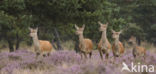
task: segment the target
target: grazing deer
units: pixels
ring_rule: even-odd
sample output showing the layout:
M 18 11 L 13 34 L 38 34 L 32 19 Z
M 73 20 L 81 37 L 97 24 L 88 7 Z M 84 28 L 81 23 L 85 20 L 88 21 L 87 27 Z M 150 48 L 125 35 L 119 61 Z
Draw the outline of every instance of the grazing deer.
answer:
M 127 41 L 131 43 L 132 43 L 133 48 L 133 52 L 132 53 L 135 59 L 136 56 L 143 56 L 145 58 L 146 51 L 145 48 L 142 47 L 137 45 L 136 41 L 136 37 L 132 36 L 131 36 L 129 40 Z
M 53 47 L 52 46 L 50 42 L 45 40 L 38 40 L 37 31 L 38 33 L 38 28 L 35 29 L 29 28 L 30 32 L 30 36 L 32 37 L 35 51 L 37 54 L 37 56 L 41 54 L 42 53 L 47 53 L 48 57 Z M 45 56 L 44 54 L 43 56 Z
M 106 35 L 107 31 L 107 27 L 108 23 L 104 24 L 101 23 L 101 22 L 97 22 L 101 25 L 100 26 L 99 30 L 102 31 L 102 35 L 100 41 L 98 45 L 98 49 L 101 57 L 101 59 L 103 59 L 103 55 L 105 52 L 106 56 L 105 55 L 106 59 L 108 59 L 109 53 L 111 50 L 111 45 L 107 38 L 107 33 Z
M 112 49 L 114 57 L 117 57 L 124 53 L 124 48 L 123 44 L 119 41 L 119 37 L 122 31 L 116 32 L 113 30 L 112 31 L 113 35 L 112 36 L 113 40 L 114 38 L 115 40 L 113 44 Z
M 82 28 L 80 28 L 76 25 L 75 24 L 76 31 L 76 35 L 80 36 L 79 37 L 79 44 L 81 59 L 83 57 L 82 54 L 83 53 L 85 57 L 86 59 L 87 57 L 87 55 L 88 53 L 91 59 L 93 47 L 93 43 L 90 39 L 86 38 L 84 38 L 83 33 L 85 26 L 84 24 Z

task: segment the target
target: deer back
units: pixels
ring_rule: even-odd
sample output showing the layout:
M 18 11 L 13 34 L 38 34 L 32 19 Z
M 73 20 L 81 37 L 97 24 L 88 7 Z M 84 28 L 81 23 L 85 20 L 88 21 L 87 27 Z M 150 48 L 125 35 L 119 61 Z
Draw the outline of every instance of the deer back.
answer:
M 89 52 L 88 53 L 92 51 L 93 49 L 93 44 L 92 40 L 88 39 L 84 39 L 85 50 L 82 50 L 82 45 L 79 44 L 80 49 L 85 52 Z
M 141 56 L 141 54 L 145 54 L 146 52 L 145 48 L 141 47 L 142 46 L 137 46 L 136 49 L 137 51 L 136 52 L 140 54 Z
M 118 50 L 120 54 L 123 54 L 125 49 L 124 48 L 123 44 L 120 42 L 118 44 L 119 48 L 117 49 L 116 48 L 115 44 L 113 44 L 112 49 L 113 53 L 114 52 L 116 51 L 114 50 Z
M 51 48 L 53 48 L 50 42 L 45 40 L 39 40 L 40 44 L 40 46 L 41 52 L 46 52 L 44 51 L 49 52 L 53 49 Z
M 106 42 L 106 45 L 102 45 L 102 40 L 100 40 L 100 42 L 98 44 L 98 49 L 101 49 L 102 46 L 108 47 L 108 49 L 111 49 L 111 45 L 109 41 Z

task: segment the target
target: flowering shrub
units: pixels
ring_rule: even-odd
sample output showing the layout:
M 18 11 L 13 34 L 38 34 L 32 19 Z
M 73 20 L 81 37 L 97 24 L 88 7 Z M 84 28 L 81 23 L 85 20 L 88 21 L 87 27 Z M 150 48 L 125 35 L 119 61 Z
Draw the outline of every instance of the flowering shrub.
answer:
M 123 73 L 121 71 L 122 66 L 122 62 L 125 62 L 129 67 L 131 63 L 132 62 L 136 63 L 139 62 L 147 64 L 151 64 L 155 65 L 156 63 L 156 54 L 152 53 L 148 51 L 147 52 L 145 60 L 141 58 L 136 58 L 138 59 L 133 58 L 132 52 L 131 50 L 127 50 L 122 56 L 117 58 L 114 61 L 113 55 L 111 52 L 109 58 L 106 62 L 106 59 L 102 60 L 101 60 L 98 52 L 96 51 L 93 52 L 93 55 L 91 59 L 89 58 L 85 59 L 81 59 L 80 55 L 74 51 L 69 51 L 65 50 L 61 51 L 57 51 L 50 54 L 50 56 L 45 57 L 41 57 L 36 59 L 35 54 L 26 50 L 17 50 L 17 51 L 9 53 L 7 52 L 0 53 L 0 73 L 3 74 L 19 74 L 17 73 L 24 74 L 39 74 L 37 73 L 43 74 L 125 74 L 125 72 Z M 128 73 L 127 71 L 126 73 Z

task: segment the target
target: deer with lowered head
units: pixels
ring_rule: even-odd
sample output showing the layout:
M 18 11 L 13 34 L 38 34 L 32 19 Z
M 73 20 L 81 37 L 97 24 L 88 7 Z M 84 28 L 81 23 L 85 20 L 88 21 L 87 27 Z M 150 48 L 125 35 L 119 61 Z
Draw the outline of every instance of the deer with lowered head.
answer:
M 132 43 L 133 51 L 132 49 L 132 53 L 134 57 L 134 58 L 138 56 L 140 57 L 143 56 L 145 58 L 146 51 L 145 48 L 141 47 L 142 46 L 137 45 L 136 38 L 137 37 L 131 36 L 129 40 L 127 41 L 131 43 Z
M 85 26 L 84 24 L 82 27 L 79 28 L 75 23 L 76 32 L 76 36 L 77 34 L 79 37 L 79 45 L 81 58 L 83 58 L 83 54 L 86 59 L 87 57 L 87 55 L 88 53 L 91 59 L 93 47 L 93 43 L 92 40 L 88 39 L 89 38 L 84 38 L 83 33 Z
M 109 52 L 111 51 L 111 45 L 107 38 L 107 33 L 106 35 L 107 31 L 107 27 L 108 23 L 104 24 L 103 24 L 100 22 L 98 22 L 100 25 L 99 31 L 103 32 L 102 33 L 102 35 L 99 43 L 98 44 L 98 48 L 101 58 L 102 59 L 103 59 L 103 55 L 105 52 L 106 56 L 105 56 L 107 60 L 109 56 Z
M 39 40 L 38 38 L 37 31 L 38 33 L 38 28 L 34 29 L 33 28 L 29 28 L 30 32 L 30 36 L 32 37 L 35 51 L 37 55 L 37 56 L 43 53 L 45 53 L 47 54 L 42 56 L 49 56 L 49 55 L 53 48 L 50 42 L 45 40 Z
M 122 56 L 120 55 L 123 54 L 125 49 L 124 48 L 123 44 L 119 41 L 119 38 L 122 31 L 116 32 L 113 30 L 112 31 L 113 35 L 112 33 L 112 37 L 114 40 L 114 42 L 112 46 L 112 49 L 114 57 Z

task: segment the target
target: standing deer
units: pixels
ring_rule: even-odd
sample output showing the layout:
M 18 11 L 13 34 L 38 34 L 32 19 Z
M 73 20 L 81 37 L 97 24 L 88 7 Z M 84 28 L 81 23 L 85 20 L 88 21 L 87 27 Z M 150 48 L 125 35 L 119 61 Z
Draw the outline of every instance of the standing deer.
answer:
M 124 53 L 124 49 L 125 51 L 123 44 L 119 41 L 119 37 L 122 31 L 116 32 L 113 30 L 112 31 L 113 35 L 112 36 L 113 40 L 114 38 L 115 40 L 113 44 L 112 49 L 114 57 L 117 57 Z
M 45 40 L 39 40 L 37 35 L 38 29 L 38 28 L 35 29 L 29 28 L 30 32 L 30 36 L 32 37 L 35 51 L 37 55 L 37 56 L 41 54 L 42 53 L 47 53 L 47 55 L 48 57 L 53 47 L 52 46 L 50 42 Z M 43 56 L 45 56 L 44 54 Z
M 107 38 L 107 33 L 106 35 L 107 31 L 107 27 L 108 23 L 104 24 L 103 24 L 100 22 L 98 22 L 100 25 L 99 31 L 102 31 L 102 35 L 100 41 L 98 45 L 98 49 L 101 57 L 101 59 L 103 59 L 103 55 L 105 52 L 106 56 L 105 55 L 106 59 L 108 59 L 109 53 L 111 50 L 111 45 Z
M 83 27 L 80 28 L 75 24 L 76 31 L 76 35 L 80 36 L 79 37 L 79 45 L 81 58 L 83 58 L 83 54 L 82 56 L 83 53 L 86 59 L 87 57 L 87 55 L 88 53 L 91 59 L 93 47 L 93 43 L 90 39 L 86 38 L 84 38 L 83 33 L 85 26 L 84 24 Z
M 133 52 L 132 53 L 135 59 L 136 56 L 143 56 L 145 58 L 146 51 L 145 48 L 142 47 L 137 45 L 136 41 L 136 37 L 132 36 L 131 36 L 129 40 L 127 41 L 131 43 L 132 43 L 133 48 Z

